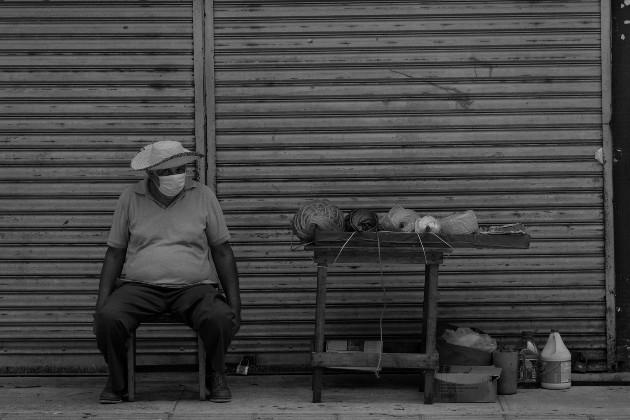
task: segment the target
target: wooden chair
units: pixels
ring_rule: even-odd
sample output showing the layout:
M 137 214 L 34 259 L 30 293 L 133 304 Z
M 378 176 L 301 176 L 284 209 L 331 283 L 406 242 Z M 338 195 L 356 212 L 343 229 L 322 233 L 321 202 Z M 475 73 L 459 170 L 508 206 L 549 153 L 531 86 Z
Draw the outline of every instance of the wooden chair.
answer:
M 127 354 L 128 366 L 127 370 L 128 376 L 128 389 L 129 401 L 135 401 L 135 379 L 136 357 L 136 332 L 134 331 L 127 340 Z M 198 333 L 196 336 L 197 342 L 198 376 L 199 374 L 199 399 L 203 401 L 206 400 L 206 352 L 201 338 Z M 154 317 L 147 321 L 142 324 L 178 324 L 185 325 L 183 322 L 170 313 L 165 313 Z

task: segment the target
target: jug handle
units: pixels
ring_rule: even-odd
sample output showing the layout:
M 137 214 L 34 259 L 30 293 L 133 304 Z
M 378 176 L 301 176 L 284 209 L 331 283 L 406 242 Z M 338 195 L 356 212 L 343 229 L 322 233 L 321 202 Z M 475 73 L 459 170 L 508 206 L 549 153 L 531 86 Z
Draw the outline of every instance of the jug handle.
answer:
M 524 370 L 525 368 L 526 362 L 526 358 L 524 353 L 519 352 L 518 354 L 518 358 L 521 359 L 522 365 Z

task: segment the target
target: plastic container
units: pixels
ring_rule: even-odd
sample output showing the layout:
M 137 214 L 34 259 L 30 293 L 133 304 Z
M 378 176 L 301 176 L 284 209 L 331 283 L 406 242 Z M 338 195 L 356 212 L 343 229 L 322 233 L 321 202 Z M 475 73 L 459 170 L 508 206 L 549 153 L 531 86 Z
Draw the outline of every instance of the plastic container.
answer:
M 441 229 L 441 233 L 446 234 L 470 234 L 476 232 L 479 228 L 476 216 L 473 210 L 469 210 L 464 212 L 447 216 L 438 220 Z
M 517 384 L 523 386 L 537 386 L 539 382 L 540 362 L 540 352 L 539 348 L 535 342 L 533 336 L 533 331 L 522 331 L 520 340 L 514 350 L 519 353 L 519 358 L 517 376 Z
M 552 329 L 547 342 L 541 354 L 541 387 L 548 389 L 567 389 L 571 387 L 571 354 L 563 342 L 558 330 Z

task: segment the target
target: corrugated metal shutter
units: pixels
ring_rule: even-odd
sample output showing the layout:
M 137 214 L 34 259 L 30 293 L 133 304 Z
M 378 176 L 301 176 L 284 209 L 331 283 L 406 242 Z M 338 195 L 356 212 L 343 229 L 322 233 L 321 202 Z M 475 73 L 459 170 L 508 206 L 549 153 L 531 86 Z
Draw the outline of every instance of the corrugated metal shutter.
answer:
M 231 350 L 269 355 L 267 362 L 307 361 L 313 335 L 315 268 L 307 252 L 291 250 L 290 218 L 308 198 L 327 198 L 345 210 L 369 207 L 384 212 L 396 205 L 439 216 L 473 208 L 481 224 L 524 223 L 532 237 L 531 250 L 457 250 L 441 268 L 439 320 L 483 329 L 505 345 L 515 344 L 522 330 L 535 330 L 542 346 L 551 328 L 558 328 L 570 349 L 585 351 L 590 360 L 605 360 L 607 343 L 603 168 L 593 155 L 602 144 L 601 28 L 599 0 L 527 2 L 515 0 L 460 1 L 248 1 L 215 0 L 214 4 L 217 188 L 234 235 L 245 304 L 243 329 Z M 327 337 L 377 337 L 384 298 L 378 267 L 339 267 L 329 273 Z M 417 339 L 421 321 L 422 271 L 420 267 L 384 267 L 387 302 L 383 332 L 387 340 Z
M 129 170 L 129 161 L 142 145 L 158 140 L 173 139 L 181 141 L 188 147 L 196 148 L 193 46 L 193 1 L 89 1 L 5 1 L 0 4 L 0 343 L 1 371 L 92 371 L 104 368 L 104 362 L 96 349 L 91 323 L 105 243 L 117 197 L 124 188 L 142 176 Z M 174 339 L 156 343 L 148 353 L 161 352 L 177 359 L 186 330 L 179 328 L 159 333 Z

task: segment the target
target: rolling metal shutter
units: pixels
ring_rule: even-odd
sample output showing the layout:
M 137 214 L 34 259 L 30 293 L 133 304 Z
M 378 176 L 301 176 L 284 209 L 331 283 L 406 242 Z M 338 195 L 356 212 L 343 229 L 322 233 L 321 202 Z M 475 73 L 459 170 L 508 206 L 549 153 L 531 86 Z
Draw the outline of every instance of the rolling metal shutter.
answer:
M 438 216 L 473 208 L 482 224 L 524 222 L 533 238 L 530 251 L 457 251 L 440 270 L 440 320 L 481 328 L 506 345 L 515 343 L 522 329 L 537 329 L 541 345 L 550 327 L 559 328 L 570 349 L 587 351 L 589 360 L 604 361 L 611 334 L 607 259 L 606 173 L 592 155 L 603 145 L 607 154 L 602 81 L 605 77 L 600 31 L 606 24 L 597 1 L 321 1 L 67 1 L 7 1 L 0 4 L 0 338 L 1 372 L 90 372 L 105 369 L 91 333 L 91 318 L 105 242 L 118 193 L 139 176 L 128 169 L 129 160 L 142 144 L 173 138 L 208 154 L 208 183 L 215 184 L 231 230 L 241 276 L 244 324 L 231 349 L 231 361 L 245 354 L 258 354 L 258 364 L 307 363 L 313 336 L 315 268 L 306 252 L 292 250 L 297 244 L 288 227 L 293 213 L 309 198 L 327 198 L 345 210 L 366 206 L 384 212 L 396 204 Z M 385 338 L 394 341 L 416 340 L 421 321 L 422 269 L 385 266 L 383 283 L 376 267 L 337 267 L 329 271 L 328 330 L 329 337 L 376 337 L 380 318 L 386 286 Z M 150 361 L 174 363 L 193 353 L 188 331 L 178 328 L 146 328 L 139 333 L 139 352 Z M 204 98 L 194 92 L 209 79 L 215 84 L 208 92 L 208 150 L 204 150 Z M 207 68 L 206 81 L 200 75 L 200 60 L 213 57 L 216 66 Z M 204 58 L 198 40 L 204 36 L 215 43 Z M 209 20 L 203 34 L 199 21 L 203 7 Z
M 607 303 L 611 300 L 607 254 L 607 198 L 604 167 L 594 157 L 598 148 L 608 148 L 602 117 L 607 105 L 602 101 L 606 62 L 601 53 L 608 21 L 600 19 L 607 6 L 595 0 L 525 2 L 517 0 L 443 1 L 247 1 L 215 0 L 214 5 L 217 190 L 233 234 L 243 289 L 244 325 L 231 351 L 259 353 L 259 363 L 307 362 L 313 336 L 315 268 L 307 252 L 292 250 L 297 244 L 288 227 L 293 213 L 309 199 L 328 199 L 343 209 L 371 208 L 384 213 L 396 204 L 438 217 L 472 208 L 483 225 L 523 222 L 533 239 L 529 250 L 458 250 L 441 266 L 439 320 L 482 329 L 507 346 L 515 345 L 522 330 L 534 330 L 542 347 L 551 328 L 558 328 L 571 350 L 584 351 L 595 368 L 603 369 L 615 328 Z M 421 322 L 422 268 L 385 267 L 382 280 L 378 268 L 337 266 L 329 270 L 327 336 L 341 338 L 378 338 L 379 316 L 387 298 L 383 332 L 387 341 L 417 340 Z
M 103 370 L 104 362 L 96 349 L 91 322 L 107 235 L 118 196 L 123 189 L 141 177 L 129 168 L 129 161 L 142 146 L 152 141 L 175 139 L 194 149 L 197 141 L 194 86 L 193 1 L 62 1 L 7 1 L 0 4 L 0 357 L 0 372 L 74 372 Z M 175 359 L 182 353 L 192 352 L 192 345 L 181 340 L 191 332 L 181 328 L 163 331 L 152 336 L 165 336 L 168 340 L 151 341 L 151 329 L 145 328 L 146 343 L 139 342 L 139 352 L 166 354 Z

